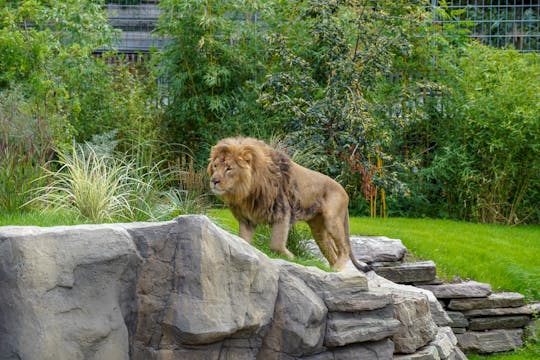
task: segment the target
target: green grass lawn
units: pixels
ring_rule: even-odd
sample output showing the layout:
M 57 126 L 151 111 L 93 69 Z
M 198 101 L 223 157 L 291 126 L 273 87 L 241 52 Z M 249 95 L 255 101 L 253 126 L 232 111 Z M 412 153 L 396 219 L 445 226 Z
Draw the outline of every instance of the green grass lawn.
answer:
M 404 244 L 414 255 L 423 259 L 433 260 L 437 265 L 438 276 L 449 279 L 458 276 L 464 279 L 470 279 L 491 284 L 495 291 L 515 291 L 524 294 L 529 301 L 540 300 L 540 226 L 513 226 L 488 225 L 433 219 L 409 219 L 401 218 L 375 219 L 354 217 L 350 219 L 351 234 L 366 235 L 381 235 L 402 240 Z M 0 215 L 0 225 L 33 225 L 46 226 L 78 224 L 82 222 L 74 214 L 62 211 L 57 213 L 39 213 Z M 491 360 L 519 360 L 540 359 L 540 344 L 536 342 L 514 353 L 494 355 L 485 358 Z M 238 224 L 229 211 L 221 209 L 212 209 L 208 214 L 213 220 L 230 232 L 238 234 Z M 269 228 L 263 228 L 258 231 L 257 245 L 267 252 L 265 245 L 269 236 Z M 307 225 L 301 223 L 297 228 L 301 235 L 307 234 Z M 471 356 L 470 359 L 485 359 L 479 356 Z M 305 264 L 311 264 L 309 259 Z
M 458 276 L 464 279 L 468 278 L 491 284 L 494 291 L 515 291 L 524 294 L 529 301 L 540 300 L 540 226 L 510 226 L 489 225 L 434 219 L 413 219 L 399 218 L 377 219 L 354 217 L 350 219 L 351 234 L 364 235 L 379 235 L 401 239 L 410 252 L 423 259 L 432 260 L 437 264 L 438 277 L 449 279 Z M 487 356 L 469 355 L 469 359 L 476 360 L 484 359 L 491 360 L 540 360 L 540 343 L 528 343 L 525 347 L 514 352 Z M 231 232 L 238 234 L 238 224 L 228 210 L 214 209 L 209 212 L 209 217 Z M 300 229 L 306 229 L 306 225 L 300 224 Z
M 82 219 L 73 212 L 61 209 L 54 212 L 50 211 L 38 212 L 40 211 L 30 212 L 4 213 L 0 213 L 0 226 L 8 226 L 12 225 L 25 226 L 43 226 L 47 227 L 50 226 L 73 225 L 87 223 L 84 219 Z
M 515 291 L 524 294 L 528 300 L 540 300 L 540 226 L 506 226 L 477 224 L 445 220 L 429 219 L 412 219 L 398 218 L 376 219 L 354 217 L 350 219 L 351 234 L 366 235 L 381 235 L 402 240 L 405 246 L 416 256 L 426 260 L 433 260 L 437 265 L 438 276 L 448 279 L 458 276 L 464 279 L 472 279 L 491 284 L 495 291 Z M 211 210 L 209 216 L 233 233 L 238 233 L 238 225 L 228 210 Z
M 421 258 L 432 260 L 436 263 L 439 276 L 449 278 L 456 276 L 473 279 L 491 284 L 495 291 L 505 290 L 521 292 L 530 300 L 540 300 L 540 226 L 509 226 L 477 224 L 444 220 L 391 218 L 387 219 L 353 218 L 351 222 L 351 234 L 380 235 L 401 239 L 410 252 Z

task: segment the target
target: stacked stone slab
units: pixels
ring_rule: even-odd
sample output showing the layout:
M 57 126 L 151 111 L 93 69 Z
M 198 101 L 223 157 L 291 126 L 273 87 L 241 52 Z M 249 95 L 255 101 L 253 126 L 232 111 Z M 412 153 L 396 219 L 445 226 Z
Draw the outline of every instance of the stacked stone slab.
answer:
M 539 313 L 540 304 L 525 304 L 524 296 L 518 293 L 505 292 L 501 293 L 493 293 L 490 285 L 473 281 L 468 281 L 451 284 L 444 284 L 441 280 L 436 278 L 436 266 L 432 261 L 412 262 L 406 262 L 406 255 L 407 251 L 400 240 L 390 239 L 383 237 L 351 237 L 352 247 L 356 256 L 373 265 L 377 274 L 396 283 L 413 285 L 419 288 L 432 292 L 437 299 L 448 316 L 441 313 L 441 309 L 432 305 L 431 309 L 434 320 L 440 326 L 450 326 L 457 339 L 460 348 L 466 352 L 484 353 L 485 354 L 512 350 L 523 346 L 522 340 L 525 328 L 531 323 L 533 315 Z
M 458 339 L 459 345 L 465 352 L 488 353 L 499 352 L 512 350 L 523 346 L 522 340 L 525 327 L 531 322 L 534 311 L 534 305 L 526 305 L 522 294 L 510 292 L 493 293 L 489 284 L 484 284 L 473 281 L 467 281 L 462 283 L 452 284 L 430 285 L 421 285 L 422 288 L 432 291 L 441 302 L 452 320 L 451 326 Z
M 365 275 L 356 270 L 332 273 L 269 258 L 242 240 L 224 231 L 202 216 L 190 216 L 163 223 L 141 223 L 44 228 L 30 227 L 0 227 L 0 359 L 135 359 L 183 359 L 268 360 L 277 359 L 346 360 L 350 359 L 387 360 L 395 357 L 402 360 L 423 359 L 430 360 L 465 359 L 450 328 L 436 326 L 429 309 L 441 306 L 428 291 L 391 282 L 373 273 Z

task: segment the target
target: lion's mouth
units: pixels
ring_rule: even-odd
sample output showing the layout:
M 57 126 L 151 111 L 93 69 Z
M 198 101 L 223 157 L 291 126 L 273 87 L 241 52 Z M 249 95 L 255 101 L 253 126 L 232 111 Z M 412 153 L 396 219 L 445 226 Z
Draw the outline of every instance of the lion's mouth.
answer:
M 222 189 L 217 188 L 216 186 L 212 186 L 211 189 L 211 190 L 214 194 L 219 196 L 224 194 L 226 191 Z

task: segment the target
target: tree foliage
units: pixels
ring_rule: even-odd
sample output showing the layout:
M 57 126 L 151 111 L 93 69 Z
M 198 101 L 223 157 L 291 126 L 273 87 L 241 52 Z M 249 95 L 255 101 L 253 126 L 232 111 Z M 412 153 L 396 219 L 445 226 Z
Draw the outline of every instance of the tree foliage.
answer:
M 0 198 L 19 197 L 9 203 L 1 201 L 1 209 L 15 209 L 27 202 L 28 192 L 21 191 L 37 184 L 31 181 L 42 176 L 42 168 L 54 154 L 54 149 L 66 149 L 75 141 L 83 142 L 91 139 L 93 135 L 108 132 L 115 129 L 128 142 L 142 134 L 148 140 L 155 139 L 154 123 L 159 122 L 159 110 L 155 98 L 156 88 L 151 77 L 139 77 L 137 69 L 121 64 L 113 64 L 93 55 L 96 50 L 109 48 L 116 33 L 109 25 L 102 1 L 89 0 L 79 1 L 42 1 L 24 0 L 20 1 L 0 1 L 0 149 L 5 156 L 0 157 L 0 168 L 7 170 L 0 177 Z
M 248 132 L 256 132 L 258 128 L 267 136 L 272 124 L 266 124 L 256 103 L 256 93 L 253 83 L 260 75 L 262 68 L 260 62 L 262 45 L 261 41 L 262 23 L 258 21 L 258 13 L 263 11 L 264 2 L 256 0 L 238 2 L 234 1 L 190 1 L 169 0 L 159 2 L 163 13 L 158 26 L 158 33 L 167 39 L 167 44 L 157 58 L 157 76 L 166 82 L 165 95 L 168 103 L 164 128 L 167 138 L 172 142 L 179 142 L 189 147 L 197 154 L 204 154 L 220 137 Z
M 110 143 L 146 165 L 178 156 L 178 142 L 194 156 L 188 165 L 194 173 L 205 164 L 209 148 L 222 136 L 245 135 L 284 142 L 298 156 L 300 162 L 334 177 L 344 185 L 351 196 L 353 209 L 366 214 L 366 200 L 384 189 L 388 193 L 389 215 L 448 217 L 487 222 L 540 222 L 539 201 L 540 73 L 538 55 L 490 48 L 469 43 L 466 27 L 445 25 L 445 34 L 440 31 L 427 1 L 398 2 L 387 0 L 208 1 L 165 0 L 160 2 L 162 13 L 156 33 L 166 39 L 164 48 L 156 50 L 148 69 L 92 56 L 96 49 L 108 49 L 116 33 L 110 27 L 101 0 L 0 1 L 0 167 L 7 170 L 0 174 L 0 207 L 15 209 L 28 200 L 19 192 L 43 173 L 41 166 L 55 155 L 52 149 L 64 150 L 101 134 L 115 134 Z M 461 10 L 437 8 L 436 18 L 460 16 Z M 197 183 L 205 183 L 199 174 Z
M 395 191 L 403 191 L 403 183 L 398 181 L 397 172 L 406 163 L 390 152 L 394 135 L 403 129 L 405 119 L 412 116 L 400 94 L 408 92 L 411 99 L 420 94 L 421 86 L 411 87 L 405 82 L 387 80 L 401 75 L 403 63 L 412 58 L 420 56 L 415 46 L 426 39 L 418 36 L 426 35 L 425 12 L 421 4 L 398 3 L 390 1 L 310 1 L 296 3 L 295 11 L 284 19 L 284 25 L 278 26 L 269 38 L 269 53 L 271 57 L 260 100 L 269 110 L 279 113 L 286 121 L 291 140 L 298 146 L 312 146 L 319 149 L 312 164 L 320 170 L 340 179 L 355 196 L 366 191 L 365 187 L 373 180 L 379 187 Z M 389 85 L 399 97 L 383 97 L 376 95 L 383 88 L 382 83 Z M 373 170 L 381 162 L 390 166 Z
M 540 184 L 538 180 L 540 169 L 540 67 L 537 54 L 521 54 L 513 50 L 500 50 L 474 44 L 466 47 L 457 62 L 456 78 L 453 84 L 455 113 L 443 130 L 434 132 L 438 147 L 434 158 L 428 169 L 432 181 L 438 182 L 443 190 L 443 197 L 452 213 L 457 214 L 462 218 L 491 223 L 495 222 L 513 224 L 528 220 L 538 221 L 540 217 L 537 205 L 540 200 Z

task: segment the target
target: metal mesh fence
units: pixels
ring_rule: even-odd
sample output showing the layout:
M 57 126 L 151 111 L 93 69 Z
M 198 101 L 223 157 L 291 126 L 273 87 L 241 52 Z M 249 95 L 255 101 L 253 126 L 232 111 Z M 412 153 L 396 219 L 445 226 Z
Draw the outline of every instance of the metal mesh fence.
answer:
M 159 47 L 163 41 L 151 35 L 151 33 L 155 28 L 160 13 L 158 7 L 158 0 L 114 0 L 112 1 L 106 1 L 106 5 L 109 19 L 113 27 L 121 30 L 120 37 L 116 45 L 116 49 L 122 53 L 146 53 L 153 47 Z
M 524 52 L 540 52 L 540 5 L 539 0 L 455 0 L 445 1 L 431 0 L 431 3 L 436 21 L 442 26 L 443 32 L 446 26 L 449 32 L 456 27 L 470 30 L 470 36 L 477 39 L 486 44 L 497 47 L 512 47 Z M 160 42 L 149 35 L 154 28 L 159 16 L 158 4 L 160 0 L 110 0 L 106 2 L 110 20 L 114 27 L 123 30 L 117 48 L 121 52 L 129 53 L 136 52 L 146 52 L 153 46 L 159 46 Z
M 491 46 L 502 48 L 511 47 L 523 52 L 540 52 L 540 5 L 538 0 L 499 0 L 495 1 L 483 0 L 463 0 L 443 1 L 431 0 L 437 22 L 445 26 L 456 26 L 469 29 L 471 33 L 470 36 L 478 39 L 482 42 Z M 441 16 L 437 9 L 443 10 L 446 16 Z

